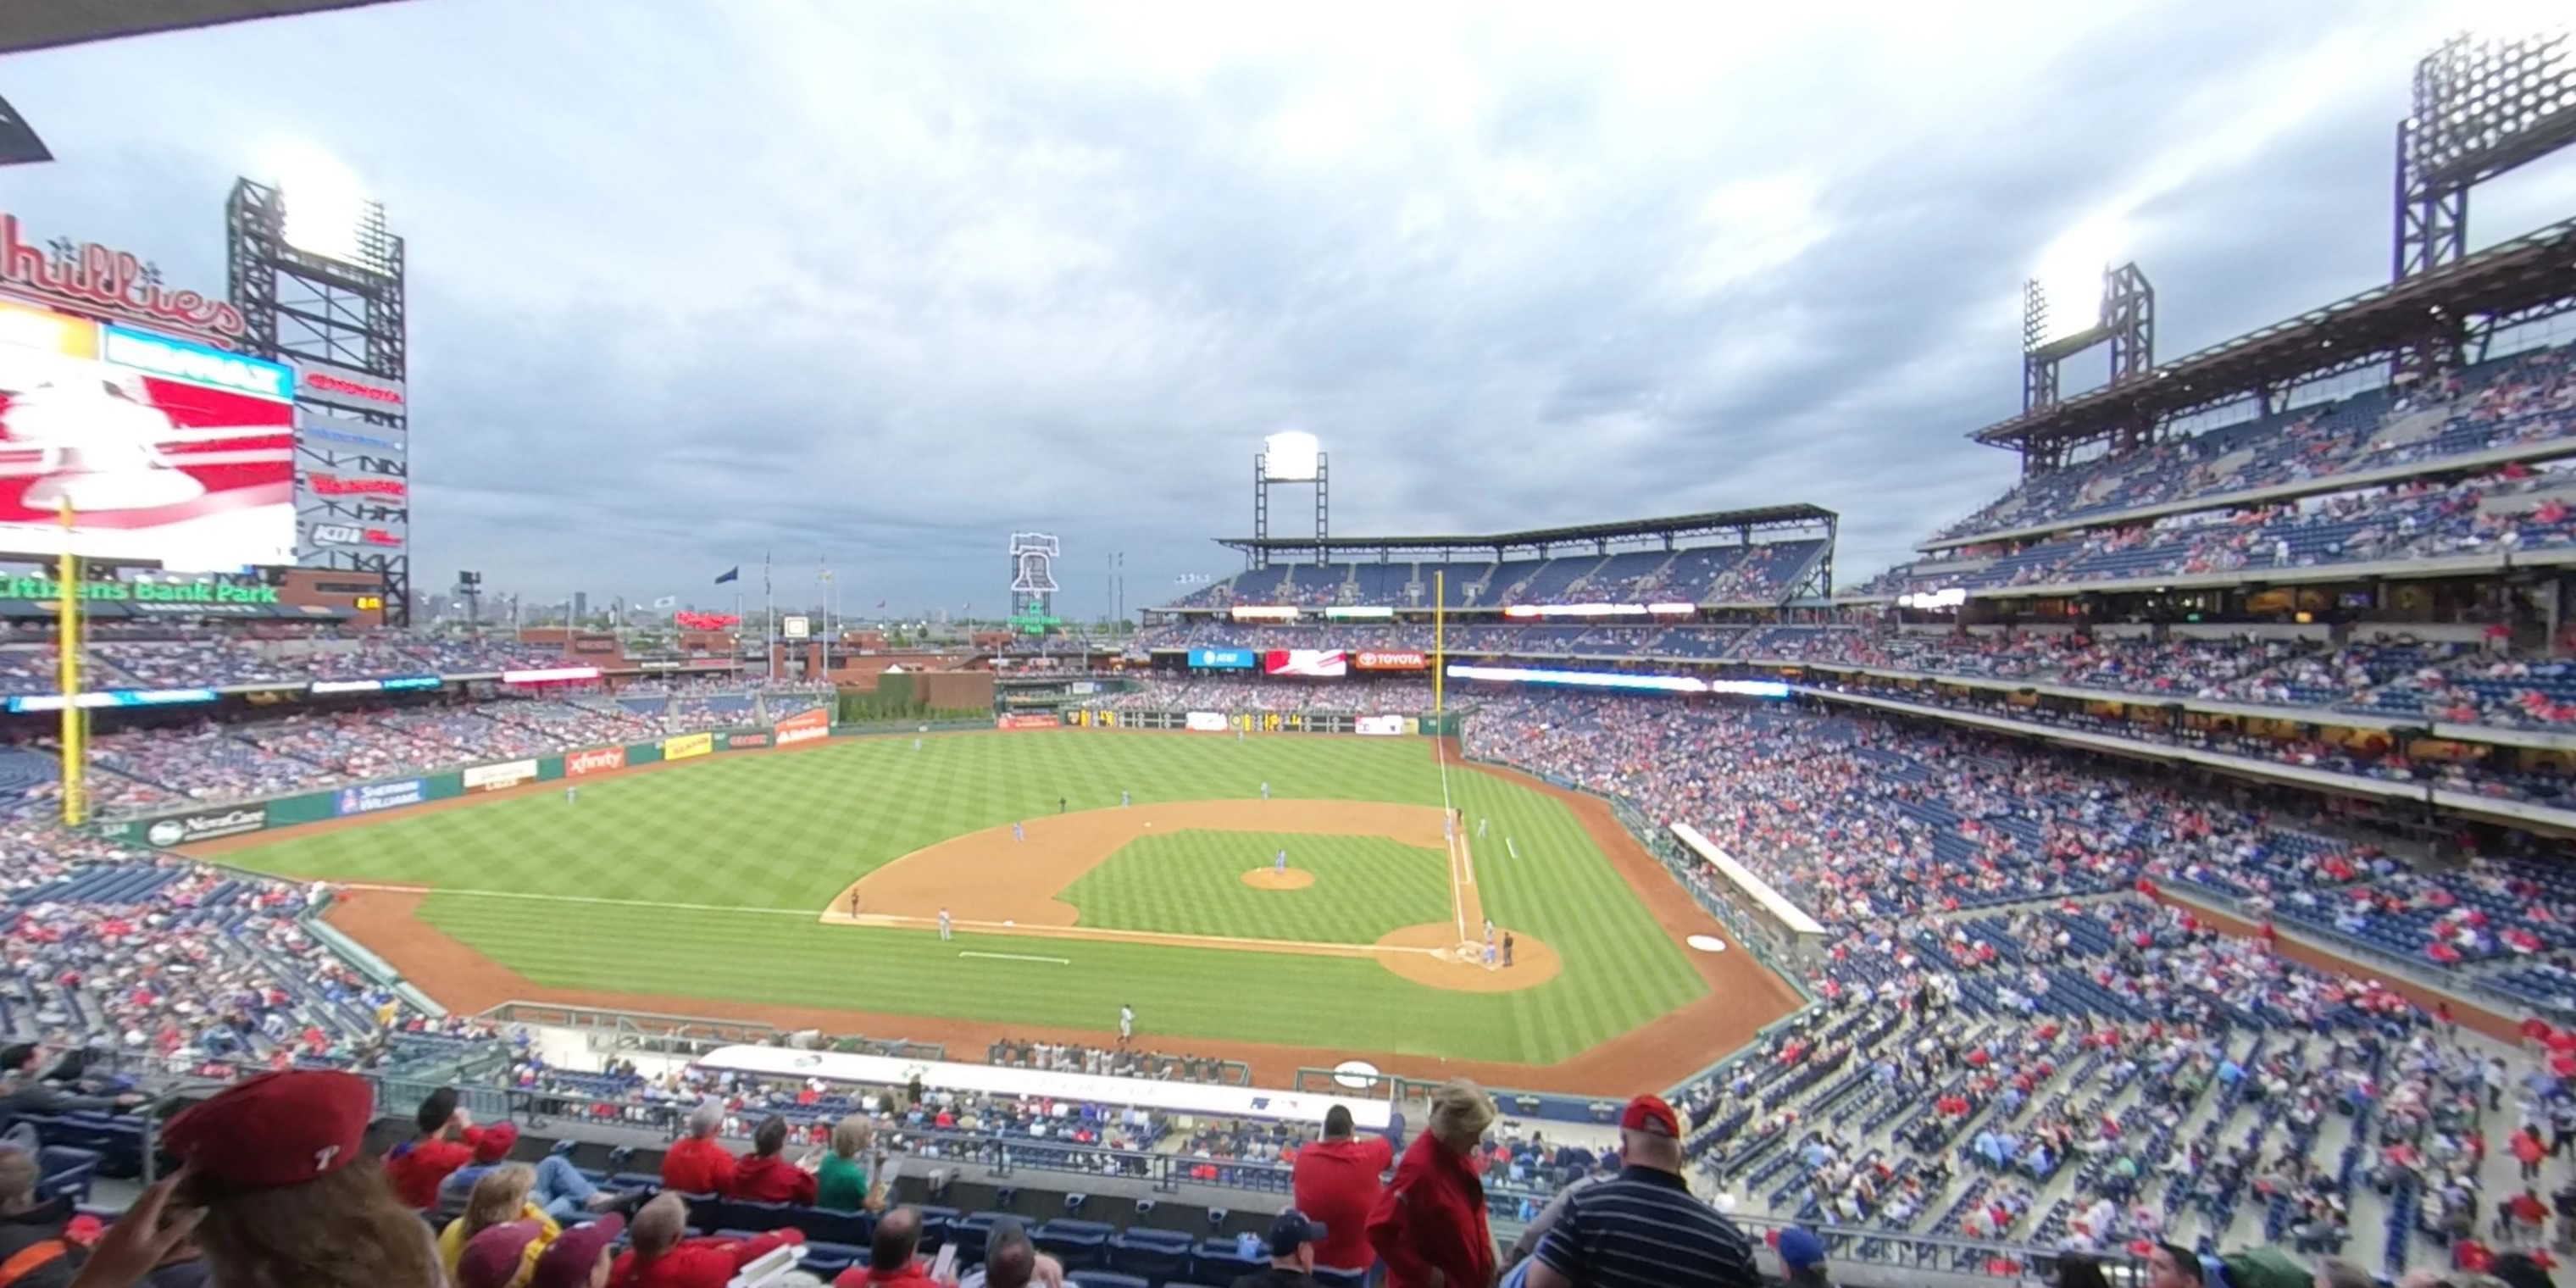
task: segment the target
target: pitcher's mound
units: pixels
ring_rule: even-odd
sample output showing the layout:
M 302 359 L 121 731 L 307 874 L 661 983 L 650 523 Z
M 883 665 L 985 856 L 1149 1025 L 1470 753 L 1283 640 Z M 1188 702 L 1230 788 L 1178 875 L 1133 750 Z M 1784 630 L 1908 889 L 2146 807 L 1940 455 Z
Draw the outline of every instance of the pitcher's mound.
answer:
M 1432 987 L 1471 992 L 1507 992 L 1533 987 L 1555 978 L 1561 970 L 1561 960 L 1555 950 L 1529 935 L 1515 935 L 1513 966 L 1500 966 L 1499 948 L 1495 966 L 1489 969 L 1482 962 L 1482 945 L 1462 943 L 1454 923 L 1432 923 L 1399 928 L 1376 941 L 1379 948 L 1429 950 L 1377 953 L 1378 963 L 1405 979 Z
M 1265 867 L 1246 871 L 1242 877 L 1244 883 L 1257 889 L 1270 890 L 1294 890 L 1307 888 L 1315 883 L 1315 877 L 1312 871 L 1291 867 L 1283 871 Z

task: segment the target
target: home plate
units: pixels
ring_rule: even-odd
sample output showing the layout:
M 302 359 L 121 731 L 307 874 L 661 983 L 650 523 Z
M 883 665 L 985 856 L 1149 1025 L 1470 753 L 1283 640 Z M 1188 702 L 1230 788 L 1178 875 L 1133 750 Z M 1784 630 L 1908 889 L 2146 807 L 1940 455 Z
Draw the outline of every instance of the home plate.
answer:
M 1694 934 L 1687 937 L 1685 941 L 1688 946 L 1696 950 L 1714 953 L 1726 951 L 1727 945 L 1723 940 L 1715 936 L 1704 934 Z

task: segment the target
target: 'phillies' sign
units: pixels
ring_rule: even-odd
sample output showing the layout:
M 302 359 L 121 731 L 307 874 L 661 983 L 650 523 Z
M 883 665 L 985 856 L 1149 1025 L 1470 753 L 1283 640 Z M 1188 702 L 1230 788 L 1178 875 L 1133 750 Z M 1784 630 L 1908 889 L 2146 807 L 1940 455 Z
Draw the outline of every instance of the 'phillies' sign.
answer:
M 245 317 L 233 303 L 188 291 L 170 291 L 157 284 L 158 271 L 133 254 L 94 243 L 55 242 L 51 247 L 25 241 L 17 217 L 0 211 L 0 284 L 58 300 L 83 311 L 100 312 L 164 327 L 177 327 L 233 346 L 245 335 Z
M 405 484 L 399 480 L 367 477 L 349 477 L 317 472 L 307 475 L 314 494 L 330 496 L 363 495 L 380 495 L 398 498 L 407 497 Z

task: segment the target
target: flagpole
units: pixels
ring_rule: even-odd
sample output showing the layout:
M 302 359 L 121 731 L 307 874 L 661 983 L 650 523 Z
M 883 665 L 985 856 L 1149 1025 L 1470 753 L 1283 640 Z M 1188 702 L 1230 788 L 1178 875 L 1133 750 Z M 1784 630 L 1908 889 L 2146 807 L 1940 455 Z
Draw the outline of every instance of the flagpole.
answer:
M 766 674 L 769 681 L 774 683 L 777 677 L 777 638 L 771 558 L 770 552 L 764 551 L 764 633 L 763 646 L 767 661 Z

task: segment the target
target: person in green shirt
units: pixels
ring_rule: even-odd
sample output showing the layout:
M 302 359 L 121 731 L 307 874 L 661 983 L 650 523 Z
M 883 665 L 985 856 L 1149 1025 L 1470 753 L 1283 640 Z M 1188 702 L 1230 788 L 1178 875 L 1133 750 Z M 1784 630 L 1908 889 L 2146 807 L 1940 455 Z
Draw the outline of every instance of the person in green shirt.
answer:
M 853 1113 L 836 1124 L 831 1135 L 831 1150 L 818 1166 L 816 1206 L 827 1209 L 854 1212 L 874 1208 L 870 1148 L 873 1138 L 873 1125 L 862 1115 Z

